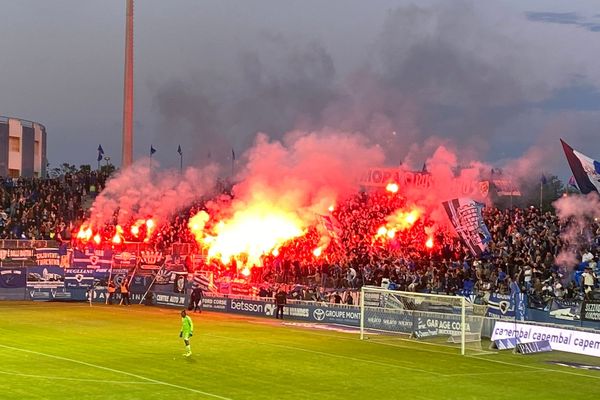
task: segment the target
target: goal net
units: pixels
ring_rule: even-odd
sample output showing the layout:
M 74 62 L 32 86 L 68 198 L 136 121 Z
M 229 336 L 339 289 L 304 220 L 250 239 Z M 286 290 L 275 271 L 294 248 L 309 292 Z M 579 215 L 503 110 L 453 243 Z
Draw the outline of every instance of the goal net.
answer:
M 362 340 L 367 335 L 390 335 L 403 334 L 419 340 L 441 343 L 453 346 L 460 346 L 461 354 L 465 354 L 467 343 L 475 343 L 474 348 L 480 347 L 482 329 L 485 311 L 484 306 L 478 306 L 468 303 L 464 296 L 454 296 L 396 291 L 375 287 L 366 286 L 362 288 L 360 305 L 361 309 L 360 334 Z

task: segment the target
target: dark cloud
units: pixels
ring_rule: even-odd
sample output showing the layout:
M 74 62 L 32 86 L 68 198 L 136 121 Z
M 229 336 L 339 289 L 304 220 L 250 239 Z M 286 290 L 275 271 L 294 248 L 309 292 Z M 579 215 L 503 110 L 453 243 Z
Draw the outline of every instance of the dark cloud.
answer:
M 318 126 L 323 110 L 335 100 L 337 90 L 335 86 L 335 68 L 332 58 L 323 47 L 315 43 L 310 43 L 298 48 L 282 50 L 286 44 L 282 37 L 277 37 L 277 44 L 283 57 L 278 64 L 268 63 L 260 52 L 247 50 L 240 53 L 235 74 L 226 78 L 215 78 L 216 74 L 194 76 L 192 84 L 173 81 L 163 84 L 156 95 L 155 104 L 162 118 L 162 125 L 170 128 L 162 130 L 165 139 L 171 140 L 173 134 L 194 139 L 188 141 L 195 153 L 204 154 L 199 149 L 211 146 L 216 154 L 226 154 L 230 147 L 236 148 L 249 146 L 257 132 L 264 132 L 277 139 L 290 130 L 301 127 L 309 128 Z
M 487 14 L 471 2 L 455 2 L 450 5 L 426 6 L 406 5 L 388 12 L 363 62 L 342 76 L 332 52 L 324 43 L 265 30 L 257 31 L 258 44 L 237 50 L 237 63 L 233 70 L 194 74 L 190 84 L 172 80 L 159 87 L 155 102 L 164 126 L 173 128 L 160 130 L 165 140 L 172 140 L 172 135 L 179 135 L 195 149 L 211 148 L 226 158 L 232 147 L 241 151 L 252 145 L 256 132 L 263 132 L 275 139 L 282 138 L 289 130 L 319 131 L 325 128 L 349 132 L 361 132 L 382 149 L 389 164 L 405 163 L 418 168 L 440 144 L 458 152 L 460 157 L 493 160 L 514 159 L 514 154 L 524 154 L 536 163 L 550 165 L 545 157 L 532 157 L 530 147 L 544 143 L 543 152 L 554 149 L 553 156 L 560 157 L 558 142 L 552 146 L 542 139 L 551 131 L 553 139 L 559 136 L 559 129 L 548 126 L 548 122 L 528 115 L 571 109 L 596 111 L 600 106 L 600 99 L 596 88 L 583 73 L 571 77 L 562 62 L 553 64 L 551 50 L 555 43 L 547 43 L 540 48 L 539 32 L 524 38 L 514 32 L 526 30 L 527 20 L 567 24 L 582 23 L 581 18 L 575 13 L 526 13 L 528 18 Z M 520 163 L 532 168 L 532 162 Z M 569 131 L 562 123 L 560 130 Z
M 574 12 L 565 12 L 561 13 L 555 12 L 525 12 L 526 18 L 532 21 L 551 23 L 573 25 L 574 25 L 593 32 L 600 32 L 600 15 L 594 15 L 593 17 L 589 18 L 584 17 Z

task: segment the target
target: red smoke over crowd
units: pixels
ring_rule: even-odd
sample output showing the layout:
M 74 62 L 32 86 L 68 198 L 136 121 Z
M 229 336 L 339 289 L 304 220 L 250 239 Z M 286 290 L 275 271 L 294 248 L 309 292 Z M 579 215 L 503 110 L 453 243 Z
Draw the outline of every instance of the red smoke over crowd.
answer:
M 462 196 L 458 182 L 482 183 L 485 172 L 491 168 L 477 161 L 459 160 L 457 155 L 444 146 L 438 147 L 422 168 L 428 177 L 426 185 L 404 185 L 391 178 L 378 187 L 361 187 L 358 180 L 371 168 L 384 165 L 385 161 L 382 150 L 358 134 L 325 131 L 316 133 L 292 132 L 282 141 L 274 141 L 262 134 L 258 135 L 252 148 L 245 153 L 231 185 L 217 185 L 218 166 L 211 165 L 201 169 L 189 168 L 181 173 L 151 169 L 147 159 L 114 176 L 94 202 L 89 218 L 78 230 L 75 240 L 80 244 L 100 246 L 117 246 L 126 241 L 143 242 L 155 247 L 174 242 L 194 242 L 197 252 L 224 266 L 233 265 L 242 270 L 263 265 L 268 260 L 279 257 L 312 261 L 341 262 L 355 261 L 365 254 L 391 253 L 399 257 L 434 251 L 443 247 L 453 247 L 457 240 L 452 232 L 441 202 Z M 469 197 L 485 203 L 487 191 L 483 189 L 469 193 Z M 403 166 L 393 166 L 402 172 Z
M 202 170 L 190 168 L 183 174 L 151 171 L 148 164 L 142 162 L 116 176 L 94 202 L 89 220 L 81 226 L 76 236 L 79 242 L 99 245 L 117 245 L 125 241 L 140 241 L 150 243 L 156 240 L 157 227 L 170 223 L 170 217 L 196 203 L 202 205 L 196 214 L 190 216 L 186 227 L 198 246 L 198 251 L 226 265 L 232 263 L 247 267 L 262 266 L 263 258 L 276 256 L 283 252 L 296 252 L 295 256 L 314 258 L 349 257 L 343 249 L 345 245 L 362 243 L 374 247 L 412 248 L 416 237 L 420 242 L 417 247 L 430 250 L 435 244 L 434 236 L 438 230 L 447 228 L 447 221 L 440 202 L 457 196 L 450 182 L 460 179 L 477 180 L 482 167 L 474 162 L 459 169 L 456 155 L 441 146 L 425 164 L 435 184 L 427 187 L 400 187 L 398 182 L 386 182 L 386 189 L 369 195 L 367 208 L 357 206 L 360 201 L 358 178 L 371 167 L 383 165 L 384 157 L 380 147 L 369 144 L 361 135 L 328 131 L 315 133 L 293 132 L 283 141 L 271 141 L 264 135 L 258 135 L 254 145 L 244 156 L 245 165 L 236 176 L 230 197 L 215 192 L 216 166 L 210 166 Z M 367 226 L 348 226 L 348 219 L 357 221 L 368 220 Z

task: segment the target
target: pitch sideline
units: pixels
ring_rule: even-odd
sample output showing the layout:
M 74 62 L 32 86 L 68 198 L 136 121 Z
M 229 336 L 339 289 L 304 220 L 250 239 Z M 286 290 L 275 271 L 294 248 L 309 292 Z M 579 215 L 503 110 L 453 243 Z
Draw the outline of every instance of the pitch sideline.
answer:
M 108 384 L 112 383 L 119 384 L 129 384 L 150 385 L 154 385 L 159 383 L 152 382 L 132 381 L 120 381 L 110 380 L 92 379 L 82 378 L 62 377 L 54 376 L 36 375 L 19 373 L 0 370 L 0 374 L 16 376 L 30 378 L 36 378 L 50 380 L 62 380 L 82 382 L 106 383 Z
M 365 343 L 401 348 L 432 353 L 463 357 L 467 357 L 483 361 L 502 364 L 529 369 L 533 369 L 542 372 L 552 372 L 562 374 L 572 375 L 585 378 L 600 379 L 600 376 L 596 376 L 569 371 L 515 363 L 504 361 L 488 359 L 484 356 L 497 355 L 497 352 L 483 352 L 464 356 L 458 353 L 440 351 L 424 348 L 418 348 L 376 341 L 365 341 Z M 307 329 L 312 335 L 319 336 L 337 338 L 337 339 L 354 341 L 359 339 L 347 337 L 341 335 L 334 335 L 318 332 L 314 330 Z M 411 343 L 416 343 L 449 348 L 448 346 L 432 343 L 422 342 L 417 342 L 410 339 L 398 338 L 398 340 Z M 274 346 L 287 347 L 299 350 L 312 352 L 314 351 L 297 348 L 291 346 L 277 345 L 271 345 Z M 356 361 L 360 361 L 384 365 L 386 364 L 368 360 L 354 359 Z M 451 376 L 430 371 L 422 371 L 444 377 Z M 338 355 L 334 355 L 341 358 L 354 358 Z M 328 353 L 319 352 L 323 354 L 332 355 Z M 402 368 L 402 367 L 395 365 L 393 366 Z M 230 336 L 226 339 L 232 339 Z
M 132 373 L 98 365 L 78 360 L 68 358 L 45 353 L 0 344 L 0 347 L 11 350 L 34 354 L 56 359 L 70 362 L 112 372 L 129 376 L 153 383 L 171 387 L 207 396 L 224 400 L 233 400 L 233 399 L 215 394 L 179 385 L 157 380 Z
M 244 342 L 257 343 L 261 345 L 275 347 L 321 355 L 364 363 L 368 364 L 372 364 L 394 368 L 404 369 L 414 371 L 418 371 L 436 376 L 444 376 L 444 374 L 438 373 L 433 371 L 429 371 L 407 366 L 382 362 L 371 360 L 352 357 L 338 354 L 312 350 L 299 347 L 277 344 L 260 342 L 239 338 L 222 336 L 211 334 L 205 334 L 204 336 L 222 339 L 235 340 Z

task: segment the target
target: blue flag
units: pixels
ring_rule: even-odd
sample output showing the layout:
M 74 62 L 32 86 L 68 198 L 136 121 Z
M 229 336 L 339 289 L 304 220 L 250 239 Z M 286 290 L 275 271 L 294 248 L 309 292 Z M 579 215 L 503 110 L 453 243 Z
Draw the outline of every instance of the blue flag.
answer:
M 235 153 L 233 147 L 232 150 L 232 160 L 233 160 L 237 159 L 235 157 Z
M 154 145 L 151 145 L 150 150 L 150 155 L 153 155 L 156 151 L 156 149 L 152 146 Z
M 99 145 L 97 151 L 98 149 L 98 156 L 97 161 L 101 161 L 103 157 L 104 153 L 104 151 L 101 145 Z
M 491 235 L 483 219 L 482 210 L 485 205 L 468 198 L 460 198 L 451 200 L 442 203 L 455 230 L 463 242 L 474 256 L 480 256 L 486 249 L 488 244 L 492 239 Z
M 547 179 L 545 175 L 543 174 L 542 173 L 540 180 L 540 181 L 542 185 L 546 185 L 547 183 Z
M 177 152 L 181 157 L 182 153 L 182 150 L 180 145 L 179 144 L 177 151 Z

